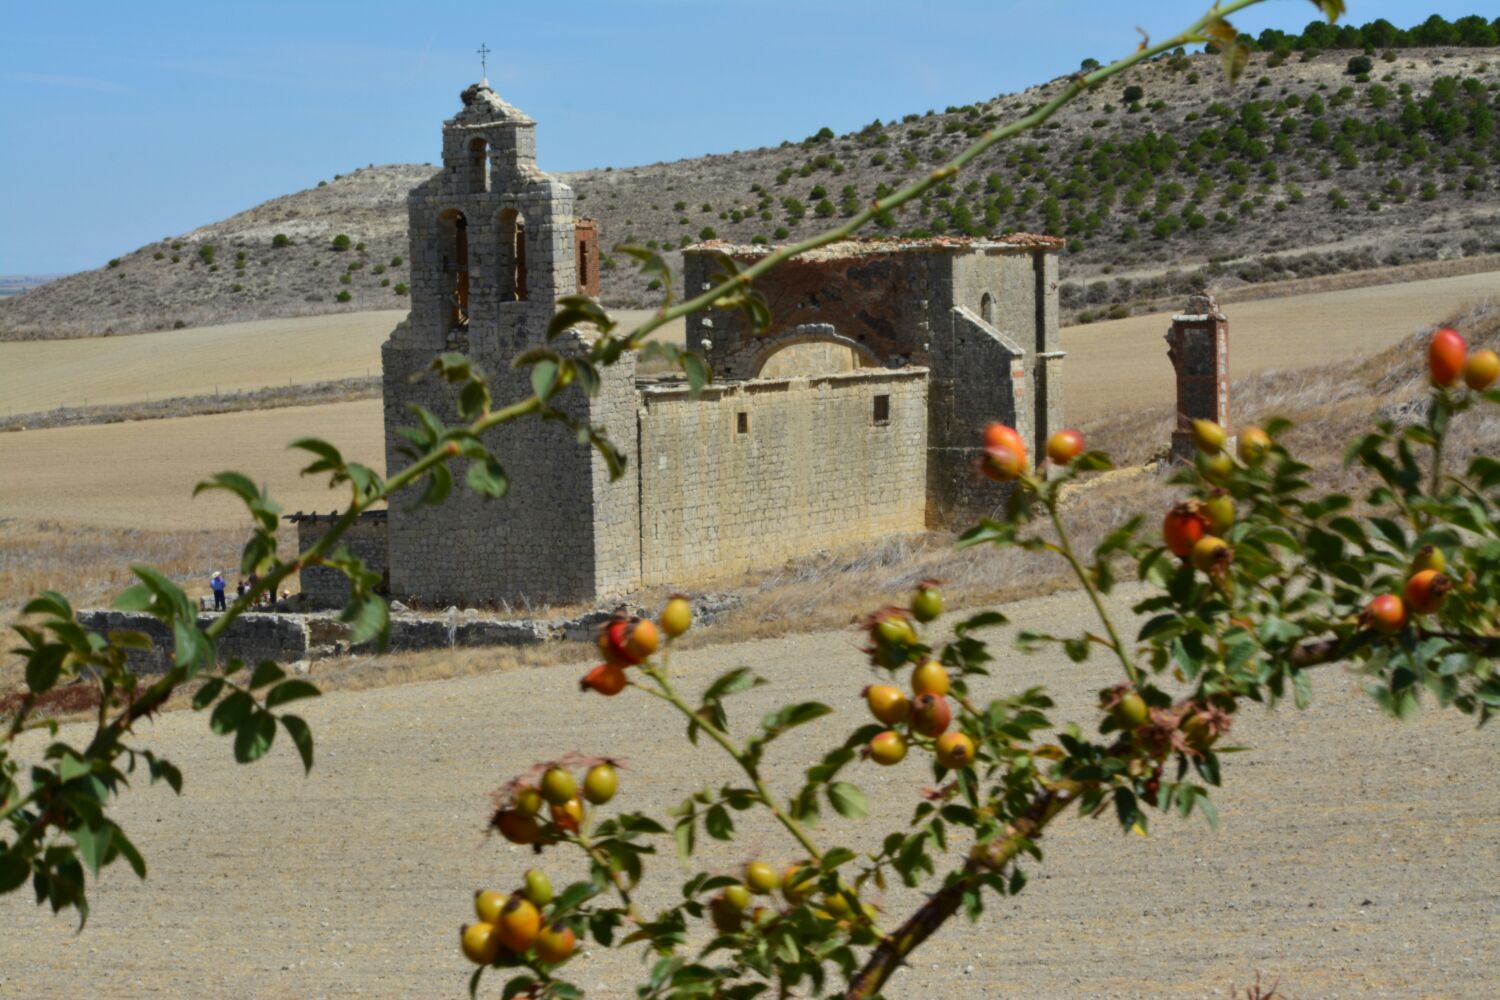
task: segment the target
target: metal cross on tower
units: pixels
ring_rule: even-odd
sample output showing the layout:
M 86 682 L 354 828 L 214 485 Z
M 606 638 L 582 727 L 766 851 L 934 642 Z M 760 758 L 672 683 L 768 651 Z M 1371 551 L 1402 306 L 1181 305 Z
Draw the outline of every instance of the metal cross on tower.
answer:
M 482 43 L 480 48 L 476 52 L 481 56 L 482 74 L 482 78 L 487 79 L 487 56 L 492 50 L 488 49 L 487 45 Z

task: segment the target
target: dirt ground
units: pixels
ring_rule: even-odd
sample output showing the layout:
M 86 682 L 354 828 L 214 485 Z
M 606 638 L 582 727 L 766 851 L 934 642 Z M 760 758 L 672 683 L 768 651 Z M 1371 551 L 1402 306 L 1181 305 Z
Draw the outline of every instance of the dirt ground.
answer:
M 731 775 L 720 756 L 682 741 L 669 708 L 630 691 L 612 702 L 576 692 L 577 667 L 507 672 L 374 690 L 332 693 L 304 710 L 317 736 L 317 765 L 306 781 L 290 748 L 279 743 L 267 761 L 241 768 L 199 714 L 168 712 L 141 735 L 186 770 L 185 795 L 143 787 L 126 795 L 119 816 L 149 860 L 150 879 L 141 884 L 121 865 L 94 891 L 93 917 L 82 936 L 19 893 L 0 900 L 0 996 L 84 996 L 107 982 L 109 996 L 430 997 L 463 995 L 467 969 L 455 946 L 475 887 L 511 888 L 526 868 L 541 864 L 559 884 L 581 870 L 572 856 L 551 851 L 540 859 L 482 834 L 488 791 L 535 762 L 572 750 L 627 758 L 618 808 L 661 813 L 704 782 L 716 785 Z M 977 929 L 956 921 L 920 950 L 887 992 L 893 998 L 935 994 L 980 998 L 1225 997 L 1259 971 L 1299 998 L 1490 997 L 1500 972 L 1500 781 L 1493 734 L 1430 707 L 1407 725 L 1381 717 L 1345 673 L 1321 673 L 1310 710 L 1247 711 L 1232 736 L 1251 751 L 1226 756 L 1221 828 L 1157 816 L 1148 839 L 1122 836 L 1113 819 L 1063 818 L 1042 841 L 1048 856 L 1021 897 L 992 901 Z M 814 697 L 835 706 L 835 714 L 777 743 L 767 769 L 785 792 L 810 757 L 865 720 L 858 692 L 870 677 L 850 633 L 836 632 L 686 653 L 672 671 L 692 696 L 724 669 L 747 662 L 773 682 L 730 702 L 739 733 L 776 703 Z M 1058 701 L 1054 721 L 1092 720 L 1093 691 L 1114 678 L 1106 664 L 1071 665 L 1060 656 L 1006 654 L 982 696 L 1046 683 Z M 915 755 L 894 770 L 858 765 L 852 777 L 872 795 L 871 819 L 824 824 L 817 838 L 867 849 L 903 822 L 930 775 Z M 642 970 L 638 951 L 594 952 L 576 958 L 571 972 L 593 997 L 623 997 Z M 744 823 L 737 843 L 711 845 L 703 865 L 728 871 L 751 855 L 790 862 L 793 844 L 772 824 Z M 1013 605 L 1014 625 L 1056 631 L 1085 626 L 1085 602 L 1072 593 Z M 648 908 L 670 899 L 684 874 L 667 845 L 640 894 Z M 880 901 L 891 924 L 918 901 L 912 892 L 892 892 Z

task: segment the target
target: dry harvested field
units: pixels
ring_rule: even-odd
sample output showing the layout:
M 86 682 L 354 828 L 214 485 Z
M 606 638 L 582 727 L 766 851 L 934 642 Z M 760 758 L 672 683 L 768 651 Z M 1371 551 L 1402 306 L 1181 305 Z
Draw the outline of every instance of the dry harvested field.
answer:
M 108 405 L 174 397 L 212 395 L 293 383 L 299 384 L 379 373 L 381 344 L 405 314 L 405 310 L 365 312 L 270 320 L 133 335 L 50 341 L 17 341 L 0 343 L 0 403 L 7 412 L 22 413 L 88 405 Z
M 1340 361 L 1353 355 L 1373 353 L 1418 330 L 1433 325 L 1465 302 L 1500 301 L 1500 272 L 1493 272 L 1225 305 L 1230 322 L 1230 374 L 1236 378 L 1270 370 L 1298 368 Z M 1083 423 L 1149 403 L 1171 402 L 1175 379 L 1166 357 L 1165 336 L 1171 313 L 1159 313 L 1068 328 L 1064 330 L 1066 411 L 1068 421 Z
M 619 806 L 661 813 L 703 782 L 715 787 L 731 775 L 719 756 L 680 740 L 669 708 L 630 691 L 613 701 L 578 694 L 576 665 L 330 694 L 305 709 L 318 740 L 318 762 L 308 780 L 285 745 L 256 766 L 235 767 L 227 741 L 209 735 L 206 718 L 187 711 L 166 713 L 141 734 L 186 769 L 185 795 L 143 787 L 124 798 L 120 817 L 149 860 L 150 880 L 141 884 L 121 865 L 94 891 L 92 920 L 82 936 L 19 893 L 0 899 L 0 996 L 82 996 L 107 981 L 109 997 L 460 997 L 467 973 L 455 940 L 476 886 L 511 887 L 536 858 L 482 834 L 489 790 L 533 763 L 572 750 L 627 758 Z M 1226 757 L 1221 829 L 1158 817 L 1149 838 L 1123 837 L 1113 819 L 1059 821 L 1042 842 L 1049 856 L 1021 897 L 994 903 L 976 930 L 955 921 L 923 948 L 886 994 L 894 998 L 1224 998 L 1259 970 L 1299 998 L 1489 997 L 1500 974 L 1500 816 L 1494 735 L 1431 709 L 1404 725 L 1378 715 L 1348 676 L 1332 668 L 1319 675 L 1310 710 L 1246 711 L 1232 735 L 1252 750 Z M 870 674 L 847 631 L 685 653 L 673 671 L 691 699 L 720 671 L 748 661 L 773 682 L 729 703 L 739 733 L 777 702 L 814 697 L 835 706 L 836 714 L 780 739 L 767 759 L 773 785 L 788 791 L 808 760 L 865 719 L 858 693 Z M 986 696 L 1046 683 L 1058 701 L 1054 721 L 1093 719 L 1093 692 L 1115 676 L 1103 662 L 1074 666 L 1060 656 L 1011 654 L 981 690 Z M 817 837 L 866 849 L 906 818 L 928 776 L 915 755 L 896 769 L 856 766 L 853 777 L 872 795 L 872 819 L 824 825 Z M 597 998 L 625 997 L 641 970 L 638 952 L 596 952 L 578 957 L 571 974 Z M 771 823 L 751 822 L 733 845 L 710 842 L 704 865 L 727 871 L 751 854 L 791 861 L 792 845 Z M 1017 627 L 1061 631 L 1086 626 L 1087 604 L 1075 593 L 1009 606 Z M 685 875 L 667 846 L 640 898 L 649 908 L 668 900 Z M 553 851 L 539 860 L 558 883 L 579 873 L 575 858 Z M 880 900 L 892 921 L 917 901 L 903 890 Z M 46 738 L 37 732 L 25 746 L 38 753 Z
M 379 401 L 367 400 L 296 408 L 0 434 L 0 517 L 51 519 L 120 527 L 150 524 L 178 530 L 222 527 L 232 508 L 222 498 L 190 498 L 192 485 L 205 473 L 236 467 L 270 484 L 288 510 L 332 507 L 331 496 L 314 481 L 300 479 L 284 443 L 302 434 L 322 435 L 375 468 L 383 465 Z M 1452 312 L 1461 303 L 1500 296 L 1500 273 L 1489 273 L 1240 304 L 1231 307 L 1231 371 L 1236 377 L 1266 370 L 1323 364 L 1360 352 L 1374 352 Z M 1064 333 L 1067 362 L 1068 420 L 1079 423 L 1171 399 L 1173 379 L 1163 340 L 1168 313 L 1070 328 Z M 15 348 L 57 351 L 92 344 L 131 344 L 176 334 L 148 334 L 100 340 L 0 344 L 0 352 Z M 208 369 L 231 371 L 231 359 L 201 354 L 205 370 L 192 378 L 209 378 Z M 291 321 L 266 321 L 267 330 L 279 324 L 331 324 L 333 316 Z M 101 473 L 87 484 L 69 482 L 81 465 Z M 372 329 L 368 355 L 378 364 L 379 334 Z M 367 363 L 355 352 L 344 356 L 360 372 Z M 621 320 L 634 322 L 648 313 L 627 310 Z M 190 391 L 186 382 L 173 382 L 173 396 Z M 663 336 L 681 338 L 681 324 L 663 331 Z M 332 368 L 316 372 L 319 378 L 338 375 Z M 2 366 L 0 378 L 16 378 Z M 280 344 L 282 333 L 266 333 Z
M 193 485 L 214 472 L 234 468 L 270 486 L 287 511 L 335 508 L 345 497 L 329 492 L 324 479 L 298 477 L 300 453 L 289 452 L 286 444 L 298 436 L 320 435 L 336 442 L 348 458 L 384 469 L 382 416 L 378 399 L 316 406 L 0 434 L 0 518 L 41 519 L 122 528 L 209 529 L 249 523 L 238 501 L 225 494 L 192 496 Z
M 179 397 L 203 396 L 293 384 L 300 385 L 380 373 L 380 346 L 406 312 L 387 310 L 259 321 L 134 335 L 65 340 L 0 342 L 0 410 L 7 414 L 33 413 L 65 407 L 112 405 Z M 659 335 L 682 341 L 683 322 L 679 320 L 663 328 Z M 621 310 L 621 322 L 634 323 L 650 315 L 646 310 Z

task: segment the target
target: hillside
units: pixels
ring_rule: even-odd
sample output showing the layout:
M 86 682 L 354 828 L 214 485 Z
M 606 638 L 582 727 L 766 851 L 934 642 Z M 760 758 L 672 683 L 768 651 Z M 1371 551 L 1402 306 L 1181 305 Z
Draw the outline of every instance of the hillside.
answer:
M 964 174 L 871 229 L 889 236 L 1041 230 L 1068 237 L 1062 302 L 1073 316 L 1124 315 L 1132 303 L 1206 283 L 1214 288 L 1500 251 L 1500 144 L 1494 124 L 1500 80 L 1500 55 L 1495 48 L 1418 48 L 1377 54 L 1368 74 L 1350 74 L 1351 50 L 1255 53 L 1238 86 L 1223 82 L 1215 55 L 1165 57 L 1071 105 L 1040 130 L 991 151 Z M 369 167 L 122 256 L 105 268 L 78 274 L 0 301 L 0 338 L 61 337 L 170 328 L 259 318 L 399 307 L 406 266 L 404 192 L 431 174 L 431 166 Z M 578 192 L 581 213 L 599 219 L 605 247 L 627 241 L 671 251 L 704 238 L 780 242 L 812 234 L 944 160 L 985 128 L 1023 114 L 1067 81 L 1059 80 L 972 106 L 915 114 L 838 137 L 826 129 L 798 143 L 681 161 L 562 175 Z M 606 255 L 604 300 L 616 306 L 648 306 L 657 296 L 619 255 Z M 542 122 L 543 151 L 548 131 L 568 124 Z M 349 236 L 348 250 L 333 249 L 338 234 Z

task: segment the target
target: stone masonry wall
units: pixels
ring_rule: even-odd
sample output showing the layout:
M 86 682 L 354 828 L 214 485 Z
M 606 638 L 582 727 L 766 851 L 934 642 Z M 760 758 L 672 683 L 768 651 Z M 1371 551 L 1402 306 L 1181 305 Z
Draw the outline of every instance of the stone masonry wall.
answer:
M 1169 358 L 1176 374 L 1177 420 L 1172 436 L 1172 454 L 1180 461 L 1192 461 L 1195 451 L 1191 429 L 1193 419 L 1206 419 L 1216 422 L 1227 429 L 1230 425 L 1228 365 L 1228 322 L 1211 295 L 1202 294 L 1192 297 L 1184 314 L 1174 315 L 1167 336 Z
M 865 370 L 836 375 L 714 385 L 694 401 L 682 387 L 644 389 L 640 422 L 641 544 L 642 584 L 676 585 L 775 564 L 787 558 L 866 539 L 923 530 L 925 509 L 927 374 L 923 369 Z M 876 397 L 886 397 L 885 420 L 876 422 Z
M 305 658 L 309 647 L 309 633 L 306 620 L 299 616 L 262 613 L 247 613 L 234 620 L 217 641 L 218 660 L 224 664 L 237 658 L 251 665 L 262 660 L 271 660 L 284 664 Z M 153 641 L 152 650 L 133 650 L 128 653 L 130 668 L 139 673 L 163 673 L 172 665 L 174 641 L 170 630 L 151 615 L 108 610 L 83 610 L 78 613 L 79 621 L 85 628 L 102 633 L 121 630 L 143 632 Z M 207 627 L 217 615 L 202 615 L 196 620 L 199 628 Z
M 630 477 L 610 484 L 602 458 L 559 423 L 528 417 L 495 429 L 485 438 L 510 477 L 509 494 L 497 500 L 483 498 L 463 486 L 463 462 L 454 465 L 455 487 L 443 505 L 409 509 L 421 493 L 415 487 L 393 497 L 389 531 L 390 594 L 426 604 L 474 604 L 499 601 L 545 603 L 592 601 L 598 593 L 617 593 L 632 586 L 639 555 L 636 524 L 637 493 Z M 389 468 L 396 470 L 407 461 L 395 451 L 403 442 L 394 429 L 414 421 L 405 404 L 417 402 L 451 423 L 457 420 L 453 388 L 431 373 L 413 383 L 408 376 L 425 371 L 433 357 L 431 350 L 401 348 L 390 340 L 383 347 L 385 419 Z M 592 401 L 571 388 L 558 398 L 557 405 L 607 427 L 634 463 L 634 356 L 601 370 L 604 386 Z M 471 358 L 491 374 L 490 387 L 497 401 L 504 404 L 530 395 L 529 371 L 501 367 L 509 358 L 471 350 Z
M 387 510 L 367 511 L 340 539 L 339 545 L 363 561 L 367 569 L 382 574 L 388 574 Z M 308 608 L 341 608 L 348 602 L 351 592 L 349 580 L 342 572 L 331 568 L 314 566 L 303 569 L 299 575 L 300 589 Z M 297 523 L 299 550 L 305 551 L 325 535 L 337 517 L 329 515 L 303 515 L 299 512 L 289 517 Z

